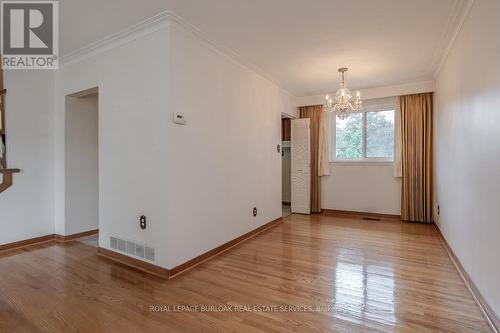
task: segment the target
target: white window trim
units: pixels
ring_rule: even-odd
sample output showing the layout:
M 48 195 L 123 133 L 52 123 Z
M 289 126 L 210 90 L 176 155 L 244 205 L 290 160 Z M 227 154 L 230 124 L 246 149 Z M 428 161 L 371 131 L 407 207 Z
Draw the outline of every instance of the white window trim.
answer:
M 370 159 L 371 160 L 364 160 L 358 159 L 360 160 L 333 160 L 329 162 L 332 164 L 344 166 L 368 165 L 373 166 L 391 166 L 393 165 L 393 161 L 386 160 L 382 160 L 374 161 Z
M 375 100 L 368 104 L 361 113 L 362 113 L 362 148 L 363 150 L 361 159 L 340 159 L 336 158 L 336 118 L 334 114 L 329 114 L 329 126 L 331 130 L 329 130 L 329 140 L 330 144 L 329 161 L 331 163 L 335 163 L 347 165 L 350 164 L 368 164 L 389 165 L 393 163 L 394 159 L 394 153 L 392 158 L 386 158 L 366 157 L 366 112 L 379 112 L 391 110 L 395 110 L 395 99 L 384 99 L 379 101 Z M 393 148 L 394 150 L 395 144 L 394 142 Z M 395 134 L 394 139 L 395 141 Z

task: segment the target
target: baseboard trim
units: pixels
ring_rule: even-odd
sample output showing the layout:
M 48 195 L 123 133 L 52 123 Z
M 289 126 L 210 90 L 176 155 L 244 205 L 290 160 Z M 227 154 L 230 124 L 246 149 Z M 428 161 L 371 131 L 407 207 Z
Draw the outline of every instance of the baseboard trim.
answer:
M 56 234 L 52 234 L 33 238 L 19 241 L 11 243 L 0 245 L 0 252 L 9 250 L 13 249 L 17 249 L 25 247 L 39 244 L 47 242 L 55 241 L 59 243 L 62 243 L 88 236 L 98 234 L 98 229 L 88 231 L 65 236 Z
M 200 264 L 213 258 L 227 251 L 241 243 L 283 222 L 282 216 L 228 242 L 221 245 L 194 258 L 186 262 L 171 269 L 167 269 L 123 254 L 100 247 L 98 249 L 98 255 L 127 266 L 165 279 L 171 279 L 195 267 Z
M 96 229 L 94 230 L 93 230 L 77 233 L 69 235 L 62 235 L 56 234 L 55 236 L 55 240 L 60 243 L 62 243 L 74 240 L 80 238 L 98 234 L 99 230 L 100 229 Z
M 321 214 L 333 216 L 352 218 L 374 218 L 386 220 L 394 220 L 401 221 L 401 216 L 399 215 L 386 214 L 376 213 L 363 212 L 353 211 L 340 210 L 328 209 L 322 209 Z
M 223 244 L 192 259 L 182 264 L 170 269 L 171 278 L 188 270 L 193 268 L 198 265 L 232 248 L 241 243 L 254 237 L 260 233 L 269 229 L 283 222 L 283 218 L 280 217 L 259 227 L 226 243 Z
M 188 261 L 169 270 L 153 264 L 116 252 L 98 246 L 98 255 L 127 266 L 166 279 L 172 278 L 222 253 L 227 251 L 241 243 L 283 222 L 283 217 L 278 218 L 236 238 L 198 256 Z M 11 249 L 24 247 L 45 242 L 54 242 L 63 243 L 91 235 L 98 234 L 98 229 L 89 231 L 65 236 L 54 234 L 30 239 L 2 245 L 0 245 L 0 252 Z
M 458 271 L 464 282 L 467 287 L 472 294 L 473 298 L 479 307 L 481 311 L 487 320 L 488 323 L 495 333 L 500 333 L 500 321 L 497 315 L 489 305 L 485 299 L 482 295 L 477 287 L 466 271 L 458 258 L 450 246 L 448 242 L 441 231 L 438 224 L 434 223 L 440 240 L 444 247 L 449 257 Z
M 134 268 L 143 272 L 151 274 L 164 279 L 168 279 L 170 276 L 170 272 L 169 270 L 153 264 L 113 251 L 100 247 L 98 247 L 98 255 L 106 258 L 115 262 L 121 263 L 126 266 Z
M 51 235 L 47 235 L 33 238 L 19 241 L 6 244 L 0 245 L 0 252 L 9 250 L 21 248 L 29 246 L 43 243 L 47 242 L 54 241 L 56 235 L 52 234 Z

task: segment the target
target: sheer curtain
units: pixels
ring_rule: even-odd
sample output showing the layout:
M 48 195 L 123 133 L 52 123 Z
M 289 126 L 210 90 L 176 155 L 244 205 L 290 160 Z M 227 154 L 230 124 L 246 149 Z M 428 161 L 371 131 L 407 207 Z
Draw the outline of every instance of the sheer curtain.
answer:
M 394 121 L 395 119 L 395 140 L 393 168 L 393 176 L 397 178 L 402 178 L 402 140 L 401 117 L 401 112 L 399 104 L 400 102 L 400 97 L 397 97 L 395 108 Z
M 319 127 L 319 141 L 318 164 L 318 174 L 321 178 L 321 176 L 330 175 L 329 157 L 328 132 L 329 128 L 329 124 L 328 113 L 323 111 L 322 114 L 322 122 Z

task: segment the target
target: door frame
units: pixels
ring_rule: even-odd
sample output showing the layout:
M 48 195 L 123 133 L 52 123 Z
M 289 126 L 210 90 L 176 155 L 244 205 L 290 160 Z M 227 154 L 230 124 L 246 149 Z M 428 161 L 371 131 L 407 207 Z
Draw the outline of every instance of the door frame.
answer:
M 298 118 L 294 116 L 283 112 L 281 112 L 280 123 L 280 135 L 281 155 L 282 155 L 281 160 L 281 202 L 282 206 L 284 205 L 283 196 L 283 151 L 284 147 L 283 146 L 283 142 L 282 138 L 283 136 L 282 119 L 288 119 L 293 120 Z M 291 187 L 291 172 L 290 174 L 289 181 Z M 290 208 L 291 206 L 291 196 L 290 198 Z

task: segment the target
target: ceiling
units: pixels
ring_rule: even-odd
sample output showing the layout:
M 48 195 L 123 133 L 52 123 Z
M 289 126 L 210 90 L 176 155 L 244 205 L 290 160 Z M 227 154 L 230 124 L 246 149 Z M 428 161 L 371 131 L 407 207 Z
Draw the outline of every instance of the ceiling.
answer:
M 339 78 L 337 68 L 345 66 L 350 68 L 347 77 L 349 85 L 353 88 L 365 88 L 405 83 L 432 79 L 434 73 L 446 48 L 457 9 L 466 0 L 244 0 L 60 0 L 60 16 L 61 52 L 63 56 L 148 18 L 164 10 L 171 10 L 197 27 L 214 40 L 236 53 L 254 66 L 259 68 L 283 88 L 297 96 L 304 96 L 330 92 L 337 88 Z

